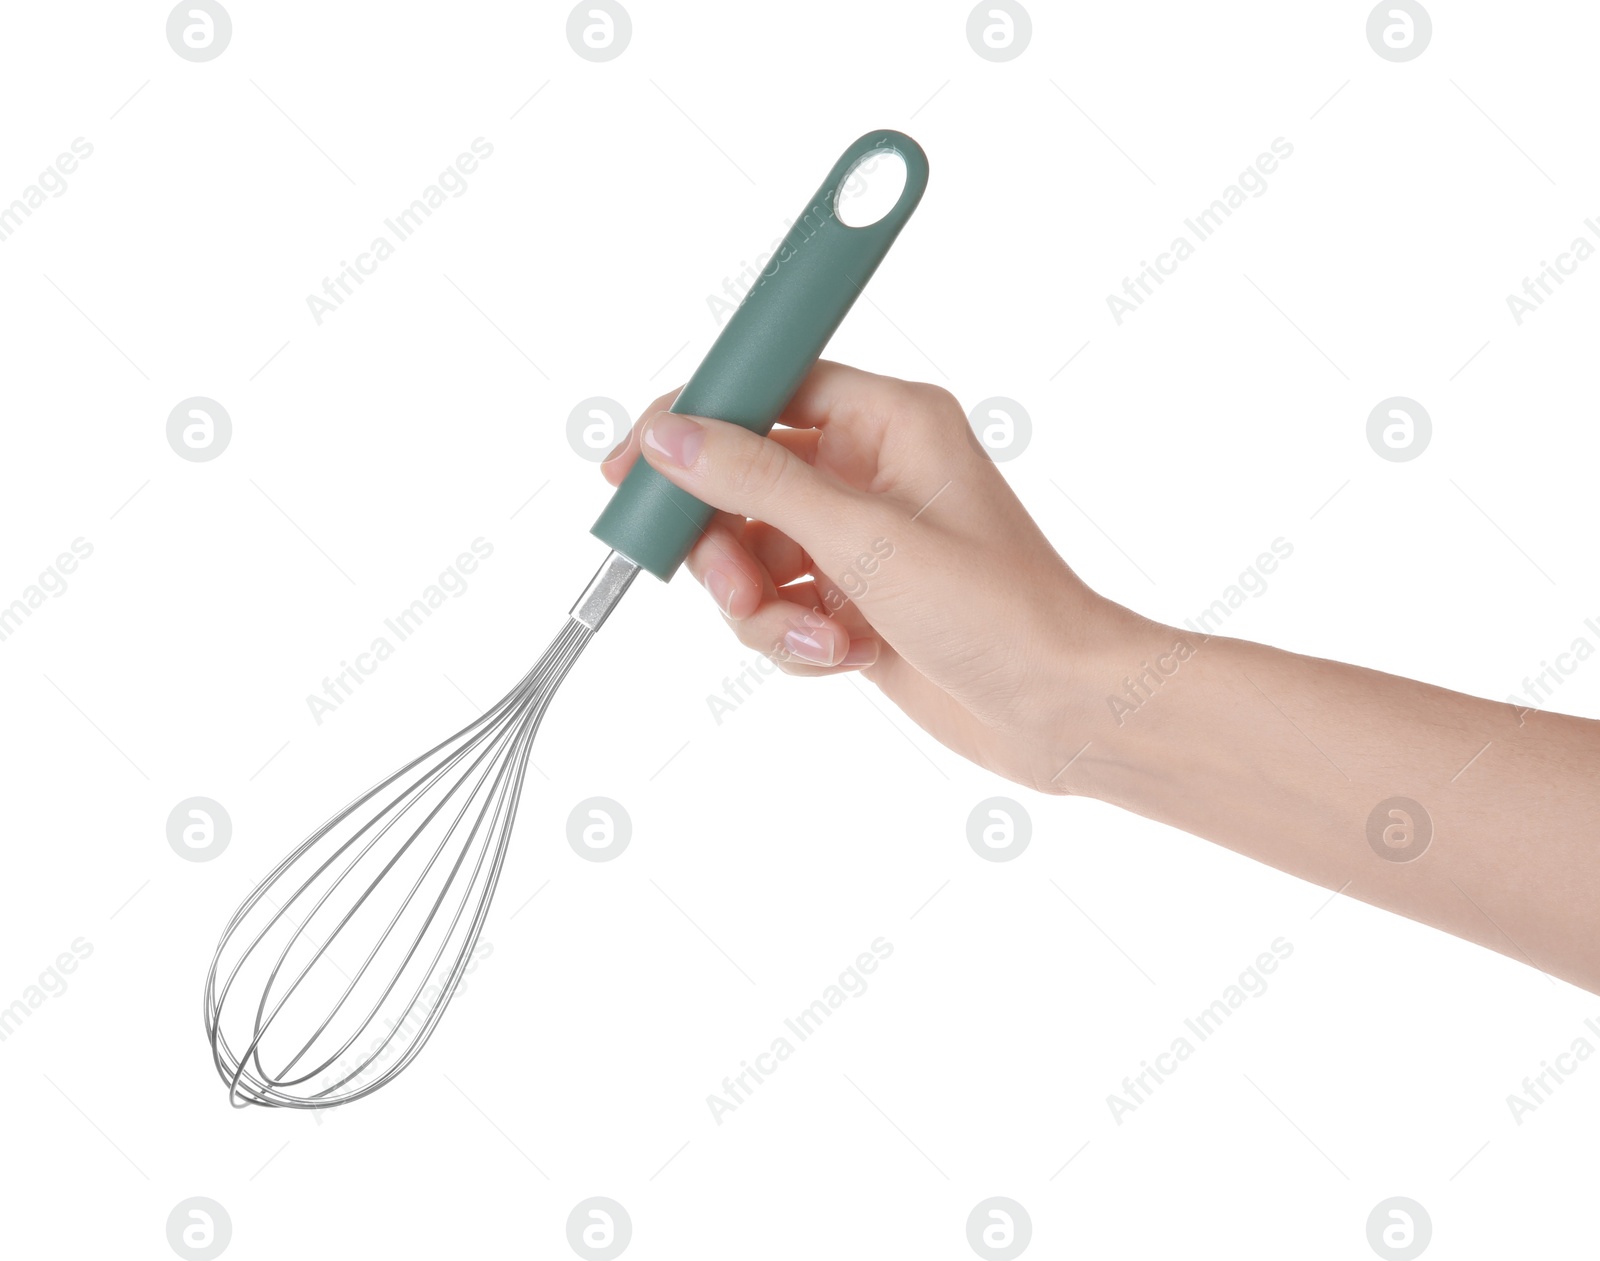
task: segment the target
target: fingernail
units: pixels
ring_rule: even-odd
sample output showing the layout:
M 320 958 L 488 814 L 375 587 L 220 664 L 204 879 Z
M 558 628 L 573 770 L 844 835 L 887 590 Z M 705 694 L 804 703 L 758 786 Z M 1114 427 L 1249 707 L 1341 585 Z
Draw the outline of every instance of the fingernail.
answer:
M 837 633 L 831 630 L 819 628 L 814 634 L 800 629 L 792 629 L 785 634 L 784 644 L 790 655 L 806 663 L 822 666 L 834 665 L 837 657 Z
M 851 667 L 864 667 L 873 664 L 879 655 L 879 645 L 875 639 L 866 638 L 852 641 L 849 650 L 839 665 Z
M 672 413 L 659 413 L 648 422 L 641 434 L 641 440 L 644 445 L 658 454 L 665 463 L 685 469 L 692 465 L 698 456 L 703 445 L 705 436 L 702 426 L 694 420 Z
M 724 614 L 731 617 L 731 604 L 736 591 L 735 583 L 718 570 L 709 570 L 705 578 L 705 586 Z
M 617 444 L 604 458 L 601 462 L 602 464 L 607 463 L 615 459 L 623 453 L 626 449 L 630 439 L 626 436 L 622 441 Z

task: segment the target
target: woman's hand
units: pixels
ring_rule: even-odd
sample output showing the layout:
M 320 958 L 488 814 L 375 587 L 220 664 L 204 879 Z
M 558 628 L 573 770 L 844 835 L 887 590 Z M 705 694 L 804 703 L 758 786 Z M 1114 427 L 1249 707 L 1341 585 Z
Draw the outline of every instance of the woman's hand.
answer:
M 1600 993 L 1600 866 L 1594 858 L 1600 796 L 1600 722 L 1524 710 L 1377 672 L 1151 623 L 1093 594 L 1056 554 L 973 438 L 960 405 L 944 391 L 820 363 L 768 439 L 735 426 L 652 411 L 604 467 L 615 483 L 640 454 L 674 483 L 721 511 L 688 560 L 745 643 L 799 675 L 860 669 L 921 726 L 964 757 L 1040 791 L 1086 793 L 1211 839 L 1286 871 L 1489 946 Z M 1126 688 L 1143 688 L 1138 707 L 1116 704 Z
M 1092 593 L 1054 551 L 974 438 L 960 404 L 946 391 L 823 362 L 813 369 L 768 439 L 723 422 L 670 414 L 671 394 L 657 400 L 601 469 L 617 485 L 640 455 L 675 484 L 720 511 L 687 560 L 689 569 L 707 589 L 743 644 L 769 656 L 791 675 L 821 675 L 860 670 L 923 728 L 960 755 L 1041 791 L 1066 791 L 1055 777 L 1086 736 L 1074 742 L 1081 663 L 1141 621 Z M 1097 718 L 1104 710 L 1103 696 L 1083 697 Z

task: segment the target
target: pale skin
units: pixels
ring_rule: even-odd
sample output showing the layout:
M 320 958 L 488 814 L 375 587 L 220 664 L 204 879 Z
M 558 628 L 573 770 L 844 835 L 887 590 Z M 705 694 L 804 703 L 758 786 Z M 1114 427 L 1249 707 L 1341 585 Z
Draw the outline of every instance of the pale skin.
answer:
M 922 728 L 959 755 L 1036 791 L 1091 796 L 1174 826 L 1300 877 L 1499 951 L 1597 994 L 1600 983 L 1600 723 L 1474 697 L 1372 670 L 1160 625 L 1098 595 L 1073 574 L 973 438 L 962 407 L 947 391 L 822 362 L 809 375 L 768 439 L 726 422 L 669 414 L 672 394 L 657 400 L 602 469 L 616 485 L 640 455 L 677 485 L 720 510 L 686 562 L 742 642 L 802 677 L 859 671 Z M 1368 818 L 1394 797 L 1419 802 L 1432 826 L 1427 848 L 1401 862 L 1427 822 L 1381 810 L 1373 842 Z

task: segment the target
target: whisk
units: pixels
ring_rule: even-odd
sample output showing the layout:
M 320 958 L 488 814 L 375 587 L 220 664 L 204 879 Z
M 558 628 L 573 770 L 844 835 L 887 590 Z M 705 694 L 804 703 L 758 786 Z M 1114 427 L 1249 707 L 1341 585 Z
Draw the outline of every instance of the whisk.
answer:
M 713 511 L 638 460 L 591 531 L 612 550 L 569 614 L 569 620 L 534 667 L 491 709 L 357 798 L 297 847 L 253 889 L 224 929 L 206 979 L 202 1012 L 214 1063 L 233 1104 L 315 1109 L 353 1102 L 392 1080 L 418 1056 L 468 970 L 502 870 L 534 738 L 558 687 L 642 568 L 667 581 L 703 532 Z M 896 131 L 875 131 L 849 145 L 775 251 L 672 407 L 767 433 L 920 201 L 927 179 L 927 159 L 915 141 Z M 902 161 L 906 181 L 893 207 L 872 225 L 846 226 L 837 213 L 858 166 L 882 153 Z

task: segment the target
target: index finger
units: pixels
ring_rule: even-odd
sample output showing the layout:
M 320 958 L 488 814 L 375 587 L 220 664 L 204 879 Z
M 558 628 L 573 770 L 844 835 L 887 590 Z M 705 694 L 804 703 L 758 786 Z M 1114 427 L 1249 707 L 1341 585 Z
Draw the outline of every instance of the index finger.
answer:
M 897 406 L 903 404 L 911 384 L 898 378 L 872 373 L 834 361 L 818 360 L 784 409 L 778 421 L 792 428 L 825 429 L 831 425 L 841 425 L 860 430 L 867 437 L 881 436 Z

